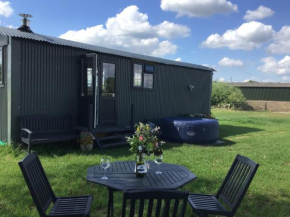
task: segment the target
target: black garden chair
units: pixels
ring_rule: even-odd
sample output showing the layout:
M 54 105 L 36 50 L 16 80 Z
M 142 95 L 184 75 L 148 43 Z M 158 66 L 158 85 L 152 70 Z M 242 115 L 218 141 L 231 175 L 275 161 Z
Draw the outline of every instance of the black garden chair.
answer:
M 171 217 L 169 216 L 175 217 L 179 216 L 180 217 L 184 217 L 187 203 L 188 196 L 188 192 L 181 192 L 170 190 L 156 190 L 150 189 L 152 190 L 125 190 L 123 196 L 122 217 L 126 217 L 127 205 L 127 201 L 129 200 L 128 204 L 129 206 L 129 215 L 128 216 L 133 217 L 137 215 L 140 217 L 146 216 L 149 217 Z
M 40 161 L 36 153 L 33 153 L 26 156 L 23 160 L 18 163 L 20 167 L 31 194 L 34 202 L 41 217 L 51 216 L 68 217 L 90 217 L 90 212 L 93 196 L 64 197 L 56 197 L 53 191 L 45 174 L 44 170 Z M 47 214 L 47 210 L 51 205 L 52 202 L 53 204 L 51 211 Z
M 208 214 L 215 215 L 221 215 L 229 217 L 233 217 L 239 206 L 254 176 L 259 166 L 259 165 L 250 159 L 243 156 L 237 155 L 230 169 L 217 194 L 213 195 L 190 194 L 188 200 L 195 213 L 200 217 L 207 217 Z

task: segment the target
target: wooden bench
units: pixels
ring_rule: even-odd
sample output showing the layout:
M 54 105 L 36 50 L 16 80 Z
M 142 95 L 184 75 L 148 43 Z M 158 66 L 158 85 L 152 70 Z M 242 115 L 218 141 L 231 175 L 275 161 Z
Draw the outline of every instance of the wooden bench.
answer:
M 77 125 L 76 124 L 76 119 L 69 115 L 53 115 L 49 116 L 20 116 L 21 134 L 21 142 L 28 145 L 28 153 L 30 154 L 31 150 L 31 146 L 37 144 L 50 143 L 64 141 L 72 140 L 76 140 L 80 138 L 78 131 L 76 129 Z

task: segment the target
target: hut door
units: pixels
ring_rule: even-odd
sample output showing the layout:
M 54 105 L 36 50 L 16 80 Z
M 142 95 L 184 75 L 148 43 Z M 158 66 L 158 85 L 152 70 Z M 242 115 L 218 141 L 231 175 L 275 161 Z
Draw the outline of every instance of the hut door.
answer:
M 117 104 L 116 85 L 116 81 L 117 63 L 115 62 L 102 60 L 101 63 L 100 84 L 100 113 L 99 118 L 100 124 L 113 124 L 113 125 L 117 124 Z
M 80 83 L 81 90 L 79 104 L 79 124 L 84 127 L 86 127 L 90 130 L 96 127 L 98 123 L 98 78 L 97 73 L 98 75 L 97 68 L 97 54 L 88 54 L 81 57 L 81 72 Z

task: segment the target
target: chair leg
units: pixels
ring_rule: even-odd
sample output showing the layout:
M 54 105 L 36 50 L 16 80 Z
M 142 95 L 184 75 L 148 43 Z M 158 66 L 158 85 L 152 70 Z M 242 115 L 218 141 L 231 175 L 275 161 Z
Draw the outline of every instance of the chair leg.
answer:
M 195 213 L 200 217 L 210 217 L 205 213 L 203 213 L 197 210 L 194 210 Z
M 113 204 L 114 206 L 113 202 L 113 198 L 114 190 L 110 188 L 108 188 L 109 193 L 108 208 L 108 215 L 106 216 L 111 217 L 113 217 L 114 214 L 112 213 L 114 212 L 113 207 L 114 207 Z

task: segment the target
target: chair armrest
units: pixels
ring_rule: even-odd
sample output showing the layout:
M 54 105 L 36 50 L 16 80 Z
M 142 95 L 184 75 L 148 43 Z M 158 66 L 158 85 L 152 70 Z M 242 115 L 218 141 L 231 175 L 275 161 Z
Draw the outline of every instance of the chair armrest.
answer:
M 24 131 L 28 133 L 28 134 L 32 134 L 32 131 L 26 128 L 22 128 L 21 131 Z
M 23 136 L 23 133 L 27 133 L 29 138 L 33 132 L 30 130 L 26 128 L 22 128 L 21 131 L 21 136 Z
M 28 144 L 27 142 L 28 146 L 28 154 L 32 153 L 31 152 L 31 139 L 33 132 L 30 130 L 26 128 L 22 128 L 21 131 L 21 137 L 23 137 L 23 133 L 26 133 L 27 135 L 26 139 L 27 137 L 28 140 Z

